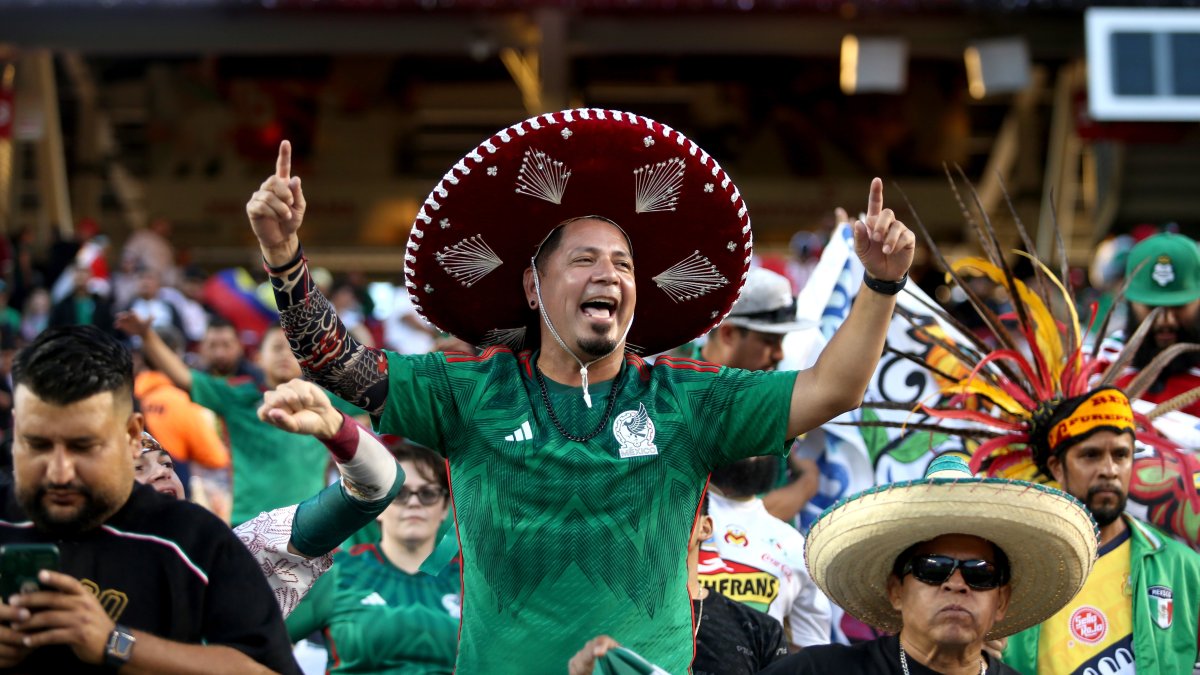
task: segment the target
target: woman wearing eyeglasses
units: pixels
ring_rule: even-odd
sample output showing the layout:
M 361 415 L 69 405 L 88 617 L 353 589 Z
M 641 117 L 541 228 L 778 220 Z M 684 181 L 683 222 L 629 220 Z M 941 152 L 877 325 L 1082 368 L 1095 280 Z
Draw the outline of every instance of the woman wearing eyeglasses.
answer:
M 448 674 L 453 671 L 461 609 L 460 567 L 457 561 L 444 567 L 435 577 L 418 569 L 435 547 L 438 531 L 449 512 L 449 487 L 444 461 L 429 451 L 407 444 L 392 449 L 405 473 L 404 485 L 395 499 L 378 518 L 383 536 L 379 544 L 362 544 L 334 555 L 333 569 L 322 577 L 286 622 L 293 642 L 320 630 L 324 635 L 328 652 L 327 673 L 365 673 Z

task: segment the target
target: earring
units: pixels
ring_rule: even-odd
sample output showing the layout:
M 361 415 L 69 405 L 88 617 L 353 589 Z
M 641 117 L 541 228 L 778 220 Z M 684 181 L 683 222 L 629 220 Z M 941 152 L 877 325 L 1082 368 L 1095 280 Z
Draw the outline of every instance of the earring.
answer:
M 531 300 L 530 299 L 529 304 L 532 309 L 536 309 L 537 305 L 537 304 L 536 300 Z

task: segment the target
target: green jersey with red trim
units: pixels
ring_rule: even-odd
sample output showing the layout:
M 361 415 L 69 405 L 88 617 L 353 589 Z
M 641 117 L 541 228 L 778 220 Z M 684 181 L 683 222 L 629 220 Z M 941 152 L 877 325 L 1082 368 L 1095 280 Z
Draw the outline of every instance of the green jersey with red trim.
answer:
M 685 673 L 694 654 L 686 564 L 687 543 L 710 470 L 748 456 L 785 453 L 786 426 L 795 373 L 744 372 L 688 359 L 660 357 L 653 367 L 629 354 L 616 380 L 591 384 L 592 408 L 585 407 L 580 389 L 544 380 L 544 392 L 533 370 L 536 354 L 491 347 L 480 356 L 439 353 L 415 356 L 389 354 L 389 393 L 378 427 L 381 432 L 403 435 L 441 452 L 448 459 L 463 566 L 464 615 L 457 666 L 457 673 L 562 673 L 572 655 L 594 636 L 605 633 L 672 673 Z M 563 433 L 582 438 L 599 431 L 587 441 L 569 440 Z

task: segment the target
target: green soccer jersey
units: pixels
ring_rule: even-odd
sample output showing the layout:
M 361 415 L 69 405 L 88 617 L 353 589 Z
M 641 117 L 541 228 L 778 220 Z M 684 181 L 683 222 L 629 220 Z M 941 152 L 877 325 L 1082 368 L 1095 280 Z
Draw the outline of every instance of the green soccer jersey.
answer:
M 211 410 L 224 420 L 231 450 L 233 503 L 231 521 L 236 526 L 255 517 L 262 512 L 296 504 L 317 493 L 326 486 L 329 455 L 324 445 L 314 437 L 287 432 L 258 419 L 257 412 L 262 403 L 263 392 L 249 379 L 227 379 L 192 370 L 193 381 L 190 395 L 194 402 Z M 340 410 L 352 415 L 365 413 L 331 394 L 330 401 Z
M 335 554 L 333 568 L 316 582 L 310 592 L 286 621 L 291 639 L 296 641 L 319 629 L 325 634 L 329 657 L 327 673 L 392 673 L 408 675 L 450 675 L 453 670 L 461 604 L 460 569 L 457 564 L 448 565 L 437 577 L 422 573 L 409 574 L 391 564 L 374 544 L 366 544 Z
M 479 357 L 439 353 L 415 356 L 389 355 L 389 394 L 378 427 L 385 432 L 405 435 L 447 456 L 463 564 L 464 618 L 457 661 L 459 674 L 563 673 L 570 658 L 591 638 L 605 633 L 672 673 L 686 673 L 694 652 L 685 554 L 701 495 L 711 469 L 747 456 L 783 453 L 794 373 L 747 372 L 689 360 L 660 357 L 653 367 L 630 355 L 615 383 L 592 383 L 593 408 L 584 407 L 580 390 L 545 382 L 555 415 L 568 433 L 582 438 L 601 425 L 599 433 L 585 442 L 570 441 L 554 426 L 533 370 L 536 355 L 493 347 Z M 617 396 L 609 417 L 604 419 L 610 395 Z

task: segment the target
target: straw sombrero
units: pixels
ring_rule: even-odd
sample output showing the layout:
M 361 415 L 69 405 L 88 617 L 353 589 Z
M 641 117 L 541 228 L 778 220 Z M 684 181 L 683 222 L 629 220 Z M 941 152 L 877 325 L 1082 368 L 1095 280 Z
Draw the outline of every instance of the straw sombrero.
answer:
M 925 478 L 872 488 L 837 502 L 814 523 L 806 539 L 806 561 L 813 580 L 832 601 L 863 622 L 890 633 L 901 630 L 901 616 L 889 603 L 886 583 L 896 557 L 914 544 L 948 534 L 968 534 L 991 541 L 1007 554 L 1011 567 L 1011 596 L 1006 617 L 994 625 L 985 640 L 1008 636 L 1047 620 L 1070 601 L 1082 587 L 1097 556 L 1098 528 L 1085 507 L 1076 498 L 1050 487 L 1022 481 L 972 477 L 962 456 L 944 455 L 931 462 Z
M 456 163 L 432 191 L 417 215 L 406 249 L 405 281 L 417 311 L 437 327 L 477 346 L 502 344 L 517 349 L 536 346 L 539 334 L 536 314 L 525 304 L 521 278 L 539 244 L 559 223 L 583 216 L 599 216 L 615 222 L 629 236 L 635 262 L 638 295 L 635 317 L 627 337 L 628 349 L 650 355 L 687 343 L 720 323 L 737 298 L 751 261 L 752 237 L 748 212 L 738 189 L 713 158 L 678 131 L 645 117 L 612 110 L 579 109 L 539 115 L 497 132 Z

